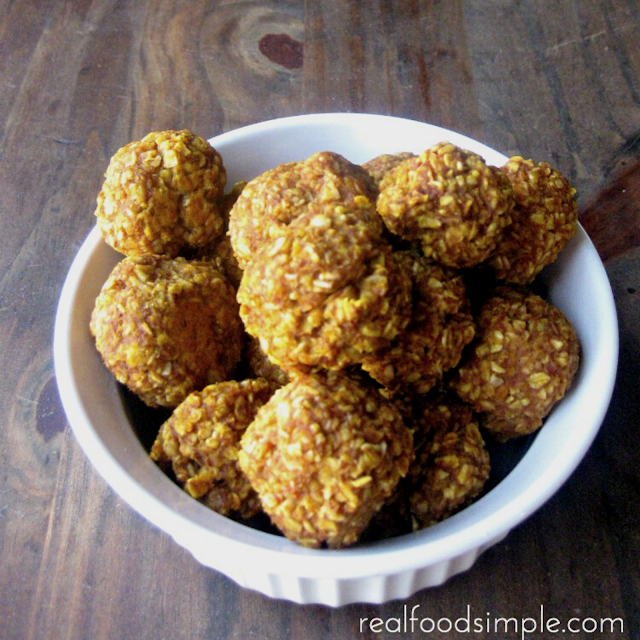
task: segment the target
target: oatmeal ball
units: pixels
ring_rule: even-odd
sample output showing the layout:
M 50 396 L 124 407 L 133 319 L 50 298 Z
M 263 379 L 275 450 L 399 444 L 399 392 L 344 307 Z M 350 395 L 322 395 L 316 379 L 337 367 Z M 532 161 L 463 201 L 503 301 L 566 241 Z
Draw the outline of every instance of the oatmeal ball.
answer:
M 359 538 L 359 543 L 375 542 L 408 534 L 413 532 L 413 520 L 409 505 L 406 478 L 402 478 L 399 482 L 395 492 L 388 498 L 380 509 L 375 513 L 370 522 Z
M 282 387 L 290 381 L 290 376 L 276 364 L 270 361 L 262 349 L 258 340 L 252 336 L 248 336 L 245 342 L 245 346 L 243 356 L 243 362 L 248 378 L 263 378 L 272 382 Z
M 276 387 L 264 380 L 256 379 L 239 382 L 231 381 L 214 384 L 192 393 L 178 406 L 163 425 L 151 450 L 151 458 L 167 471 L 171 470 L 179 484 L 192 496 L 222 515 L 238 515 L 243 518 L 251 517 L 260 511 L 260 502 L 250 483 L 237 464 L 241 437 L 254 418 L 258 409 L 268 401 Z
M 209 261 L 226 276 L 230 283 L 237 289 L 242 277 L 242 270 L 235 256 L 228 233 L 229 213 L 245 185 L 245 181 L 236 182 L 231 191 L 223 196 L 221 207 L 221 212 L 223 223 L 220 234 L 203 246 L 184 252 L 185 257 L 198 260 Z
M 241 180 L 234 183 L 234 184 L 229 192 L 224 195 L 221 204 L 222 211 L 228 227 L 228 221 L 230 212 L 247 184 L 247 180 Z
M 504 235 L 489 263 L 494 270 L 498 279 L 510 283 L 524 285 L 529 284 L 545 266 L 552 263 L 576 231 L 578 218 L 575 191 L 563 175 L 546 163 L 538 163 L 515 156 L 502 169 L 511 181 L 515 199 L 512 224 L 507 228 Z
M 490 467 L 489 455 L 472 410 L 461 402 L 444 395 L 437 395 L 434 399 L 423 405 L 419 431 L 424 431 L 426 440 L 416 452 L 416 457 L 410 468 L 406 481 L 409 505 L 413 523 L 413 530 L 423 529 L 452 515 L 473 500 L 481 491 L 489 477 Z
M 364 196 L 374 203 L 377 196 L 377 189 L 370 175 L 360 166 L 353 164 L 337 153 L 325 151 L 317 153 L 304 160 L 281 165 L 264 173 L 248 183 L 231 211 L 229 232 L 233 248 L 240 265 L 243 269 L 262 244 L 280 237 L 291 222 L 304 213 L 312 202 L 329 203 L 347 203 L 358 197 Z
M 402 266 L 404 272 L 410 274 L 412 285 L 412 299 L 411 318 L 407 327 L 389 346 L 378 353 L 364 358 L 362 366 L 375 380 L 393 392 L 420 394 L 427 393 L 442 377 L 444 373 L 457 365 L 460 360 L 464 347 L 473 339 L 475 328 L 462 276 L 451 270 L 428 261 L 414 252 L 403 251 L 394 254 Z
M 259 339 L 261 346 L 271 361 L 287 371 L 315 368 L 340 369 L 360 362 L 364 355 L 378 351 L 399 334 L 409 322 L 410 278 L 401 269 L 390 250 L 381 240 L 381 229 L 372 223 L 377 215 L 368 199 L 361 196 L 348 204 L 316 204 L 289 226 L 286 234 L 263 246 L 246 267 L 238 292 L 241 315 L 248 333 Z
M 442 141 L 420 155 L 406 160 L 383 177 L 377 204 L 378 210 L 390 231 L 410 241 L 419 242 L 426 257 L 449 267 L 462 268 L 475 266 L 488 258 L 502 237 L 504 228 L 510 223 L 513 198 L 510 182 L 501 171 L 486 164 L 480 156 Z
M 413 456 L 411 435 L 397 410 L 373 389 L 343 374 L 333 373 L 295 377 L 288 385 L 279 389 L 259 411 L 242 438 L 239 462 L 260 497 L 263 509 L 285 536 L 305 546 L 338 548 L 353 544 L 407 471 Z
M 515 287 L 502 286 L 497 289 L 481 307 L 476 323 L 477 331 L 472 353 L 469 358 L 458 370 L 450 384 L 463 401 L 467 402 L 480 416 L 481 425 L 501 440 L 534 432 L 541 426 L 543 420 L 552 408 L 564 395 L 571 383 L 578 367 L 580 349 L 578 339 L 570 323 L 561 311 L 536 295 Z
M 220 207 L 227 176 L 220 154 L 204 139 L 186 130 L 178 131 L 169 130 L 151 133 L 141 140 L 132 142 L 122 148 L 113 156 L 105 174 L 105 180 L 97 199 L 96 217 L 98 225 L 107 243 L 121 253 L 130 256 L 152 253 L 175 258 L 183 248 L 203 245 L 219 234 L 223 223 Z
M 229 237 L 226 233 L 222 233 L 213 240 L 197 250 L 194 254 L 190 254 L 189 258 L 201 261 L 209 262 L 218 270 L 223 273 L 233 287 L 237 289 L 241 281 L 243 272 L 238 263 L 232 248 Z
M 230 379 L 241 356 L 243 333 L 234 290 L 223 275 L 207 263 L 187 261 L 183 258 L 172 259 L 149 254 L 144 256 L 126 258 L 116 265 L 97 297 L 90 321 L 90 329 L 106 366 L 116 378 L 150 406 L 176 407 L 191 392 L 212 383 Z
M 393 154 L 382 154 L 364 163 L 362 166 L 372 177 L 377 185 L 379 186 L 384 176 L 390 171 L 398 166 L 402 162 L 407 159 L 417 157 L 412 152 L 401 152 Z
M 426 396 L 414 396 L 409 418 L 405 417 L 405 423 L 412 432 L 415 456 L 407 474 L 398 484 L 397 489 L 373 518 L 364 536 L 368 540 L 379 540 L 420 530 L 445 519 L 469 504 L 483 489 L 490 472 L 489 455 L 472 411 L 453 394 L 434 390 Z

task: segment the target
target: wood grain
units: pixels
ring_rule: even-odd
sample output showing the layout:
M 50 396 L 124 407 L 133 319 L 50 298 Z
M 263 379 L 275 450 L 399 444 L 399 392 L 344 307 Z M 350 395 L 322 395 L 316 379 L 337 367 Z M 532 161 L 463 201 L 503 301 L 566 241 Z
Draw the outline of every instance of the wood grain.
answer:
M 392 633 L 359 632 L 360 617 L 396 617 L 406 603 L 433 617 L 464 616 L 467 605 L 479 615 L 532 616 L 543 604 L 551 616 L 624 617 L 626 638 L 640 639 L 640 483 L 636 395 L 640 361 L 638 181 L 640 116 L 640 8 L 633 0 L 371 0 L 282 0 L 278 2 L 219 0 L 0 0 L 0 393 L 3 418 L 0 430 L 0 637 L 4 640 L 151 638 L 304 640 L 398 637 Z M 509 155 L 518 153 L 554 164 L 577 185 L 581 219 L 607 263 L 621 320 L 620 375 L 611 407 L 596 442 L 574 475 L 546 505 L 481 558 L 471 571 L 402 602 L 379 606 L 353 605 L 337 610 L 270 600 L 198 565 L 191 556 L 126 506 L 94 471 L 69 430 L 57 396 L 52 361 L 52 328 L 58 296 L 70 262 L 92 226 L 95 200 L 109 158 L 120 146 L 155 129 L 187 127 L 206 137 L 260 120 L 302 113 L 333 111 L 373 112 L 417 119 L 461 131 Z M 445 639 L 468 637 L 451 632 L 429 636 Z

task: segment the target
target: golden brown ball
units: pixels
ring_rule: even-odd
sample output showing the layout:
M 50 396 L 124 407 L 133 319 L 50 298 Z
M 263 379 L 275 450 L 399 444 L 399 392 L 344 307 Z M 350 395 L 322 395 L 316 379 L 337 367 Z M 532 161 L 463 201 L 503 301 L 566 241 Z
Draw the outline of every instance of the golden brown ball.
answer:
M 416 154 L 409 152 L 401 152 L 390 154 L 382 154 L 375 157 L 364 163 L 362 166 L 371 176 L 379 187 L 384 176 L 390 171 L 398 166 L 402 162 L 410 158 L 414 158 Z
M 389 230 L 407 240 L 420 243 L 425 257 L 449 267 L 462 268 L 475 266 L 488 258 L 502 237 L 504 228 L 511 222 L 511 211 L 513 207 L 513 194 L 509 180 L 497 168 L 488 166 L 480 156 L 446 142 L 441 142 L 428 149 L 419 156 L 405 160 L 383 177 L 377 204 L 378 210 Z
M 264 510 L 275 524 L 288 538 L 306 546 L 338 548 L 353 544 L 407 471 L 413 456 L 411 436 L 398 411 L 372 388 L 340 372 L 297 377 L 276 392 L 260 410 L 241 440 L 240 465 L 258 493 Z
M 469 358 L 458 370 L 450 384 L 456 393 L 480 415 L 481 425 L 502 440 L 536 431 L 552 408 L 566 393 L 578 368 L 580 351 L 579 341 L 571 324 L 561 310 L 536 295 L 518 287 L 500 286 L 483 304 L 476 320 L 477 332 Z
M 425 528 L 449 517 L 471 502 L 482 490 L 489 476 L 490 468 L 490 459 L 476 419 L 471 409 L 458 400 L 445 394 L 436 394 L 434 398 L 422 404 L 421 416 L 414 422 L 417 430 L 423 431 L 425 440 L 416 453 L 416 459 L 412 464 L 407 477 L 409 506 L 414 530 Z
M 382 225 L 368 198 L 361 196 L 346 204 L 314 203 L 307 212 L 290 224 L 286 234 L 262 246 L 245 269 L 238 293 L 241 316 L 248 332 L 258 339 L 268 358 L 283 369 L 307 371 L 314 368 L 340 369 L 361 362 L 364 355 L 380 350 L 403 330 L 409 320 L 410 281 L 381 237 Z
M 370 175 L 361 167 L 350 162 L 340 154 L 325 151 L 316 153 L 304 160 L 281 165 L 268 171 L 252 180 L 247 184 L 231 211 L 229 232 L 233 248 L 240 265 L 243 269 L 262 244 L 280 237 L 291 222 L 304 213 L 312 202 L 325 203 L 348 203 L 358 197 L 364 196 L 374 203 L 377 196 L 377 189 Z
M 172 471 L 177 481 L 189 494 L 220 514 L 248 518 L 260 512 L 260 502 L 249 481 L 237 465 L 241 437 L 255 417 L 257 410 L 268 401 L 276 387 L 261 378 L 239 382 L 231 381 L 214 384 L 192 393 L 177 407 L 167 421 L 162 425 L 151 451 L 151 458 L 163 468 Z
M 536 163 L 517 156 L 510 159 L 502 169 L 511 182 L 515 199 L 515 207 L 512 215 L 513 221 L 506 229 L 504 237 L 497 247 L 489 262 L 499 280 L 514 284 L 526 285 L 530 283 L 545 266 L 552 263 L 577 230 L 578 215 L 574 189 L 563 175 L 547 163 Z
M 212 383 L 223 381 L 232 377 L 241 355 L 243 332 L 234 290 L 224 276 L 208 263 L 188 261 L 182 258 L 171 259 L 155 255 L 125 258 L 115 266 L 97 298 L 91 317 L 90 328 L 105 364 L 119 382 L 124 384 L 150 406 L 176 407 L 191 392 Z
M 186 130 L 151 132 L 142 139 L 128 144 L 117 151 L 106 170 L 104 183 L 97 199 L 96 218 L 102 234 L 109 245 L 126 256 L 135 256 L 150 253 L 175 257 L 185 248 L 204 245 L 220 233 L 223 223 L 220 207 L 226 182 L 226 173 L 221 156 L 206 140 Z
M 258 340 L 252 336 L 248 336 L 245 342 L 242 364 L 247 378 L 256 378 L 260 377 L 270 381 L 282 387 L 290 381 L 290 376 L 282 369 L 270 360 L 262 349 Z
M 412 295 L 411 318 L 407 326 L 390 345 L 374 355 L 366 355 L 361 366 L 378 382 L 393 392 L 420 394 L 427 393 L 442 378 L 443 374 L 458 364 L 464 348 L 473 339 L 475 328 L 462 276 L 447 268 L 429 262 L 415 252 L 403 251 L 394 254 L 405 272 L 410 276 L 412 283 Z

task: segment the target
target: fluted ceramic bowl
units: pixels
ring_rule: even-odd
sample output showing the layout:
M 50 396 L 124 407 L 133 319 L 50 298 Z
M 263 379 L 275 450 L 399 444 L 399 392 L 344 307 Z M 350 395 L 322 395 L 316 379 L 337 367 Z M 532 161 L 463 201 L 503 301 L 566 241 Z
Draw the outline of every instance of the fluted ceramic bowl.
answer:
M 613 388 L 618 350 L 617 323 L 611 289 L 595 248 L 581 227 L 555 264 L 538 276 L 547 299 L 563 310 L 577 331 L 582 347 L 582 360 L 573 386 L 534 437 L 498 451 L 494 466 L 488 489 L 475 503 L 443 522 L 422 531 L 379 542 L 362 544 L 343 550 L 305 549 L 272 532 L 232 521 L 208 509 L 178 488 L 148 457 L 136 422 L 143 419 L 102 363 L 89 332 L 89 321 L 95 298 L 120 256 L 106 245 L 95 227 L 80 249 L 70 269 L 59 300 L 54 339 L 55 370 L 61 398 L 73 432 L 95 468 L 124 501 L 193 554 L 197 561 L 230 577 L 240 585 L 273 597 L 299 602 L 338 606 L 353 602 L 377 603 L 406 597 L 423 588 L 438 585 L 459 572 L 468 570 L 482 552 L 504 538 L 512 528 L 526 519 L 559 489 L 584 457 L 603 420 Z M 338 152 L 353 162 L 362 163 L 379 154 L 403 151 L 420 152 L 443 139 L 480 154 L 488 163 L 501 166 L 507 157 L 475 141 L 444 129 L 405 119 L 362 114 L 323 114 L 285 118 L 249 126 L 217 136 L 210 142 L 222 154 L 230 183 L 251 178 L 281 163 L 302 159 L 322 149 Z

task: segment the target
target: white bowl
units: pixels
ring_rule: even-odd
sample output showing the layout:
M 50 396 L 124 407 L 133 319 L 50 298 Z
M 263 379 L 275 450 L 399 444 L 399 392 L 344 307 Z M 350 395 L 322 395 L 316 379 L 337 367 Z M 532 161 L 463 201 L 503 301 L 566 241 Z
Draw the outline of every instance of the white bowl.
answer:
M 339 550 L 309 550 L 278 536 L 257 530 L 218 515 L 190 497 L 165 476 L 149 458 L 133 430 L 115 380 L 103 366 L 89 332 L 89 320 L 94 300 L 110 271 L 121 257 L 106 245 L 95 227 L 77 254 L 62 290 L 55 325 L 54 350 L 56 377 L 67 418 L 86 455 L 111 487 L 134 509 L 172 537 L 204 565 L 222 572 L 240 585 L 270 596 L 298 602 L 338 606 L 353 602 L 379 603 L 406 597 L 423 588 L 440 584 L 455 574 L 470 568 L 480 553 L 503 538 L 554 494 L 581 461 L 600 427 L 612 393 L 618 354 L 617 322 L 611 288 L 595 248 L 581 228 L 555 264 L 540 275 L 550 300 L 565 312 L 579 335 L 583 352 L 579 371 L 569 394 L 558 404 L 513 470 L 479 500 L 451 518 L 425 530 L 385 541 Z M 414 121 L 383 116 L 350 114 L 326 114 L 285 118 L 250 126 L 215 137 L 210 142 L 223 156 L 230 182 L 251 178 L 283 162 L 302 159 L 319 150 L 337 151 L 358 164 L 379 154 L 400 151 L 420 152 L 442 139 L 479 153 L 491 164 L 502 165 L 506 157 L 477 142 L 450 131 Z

